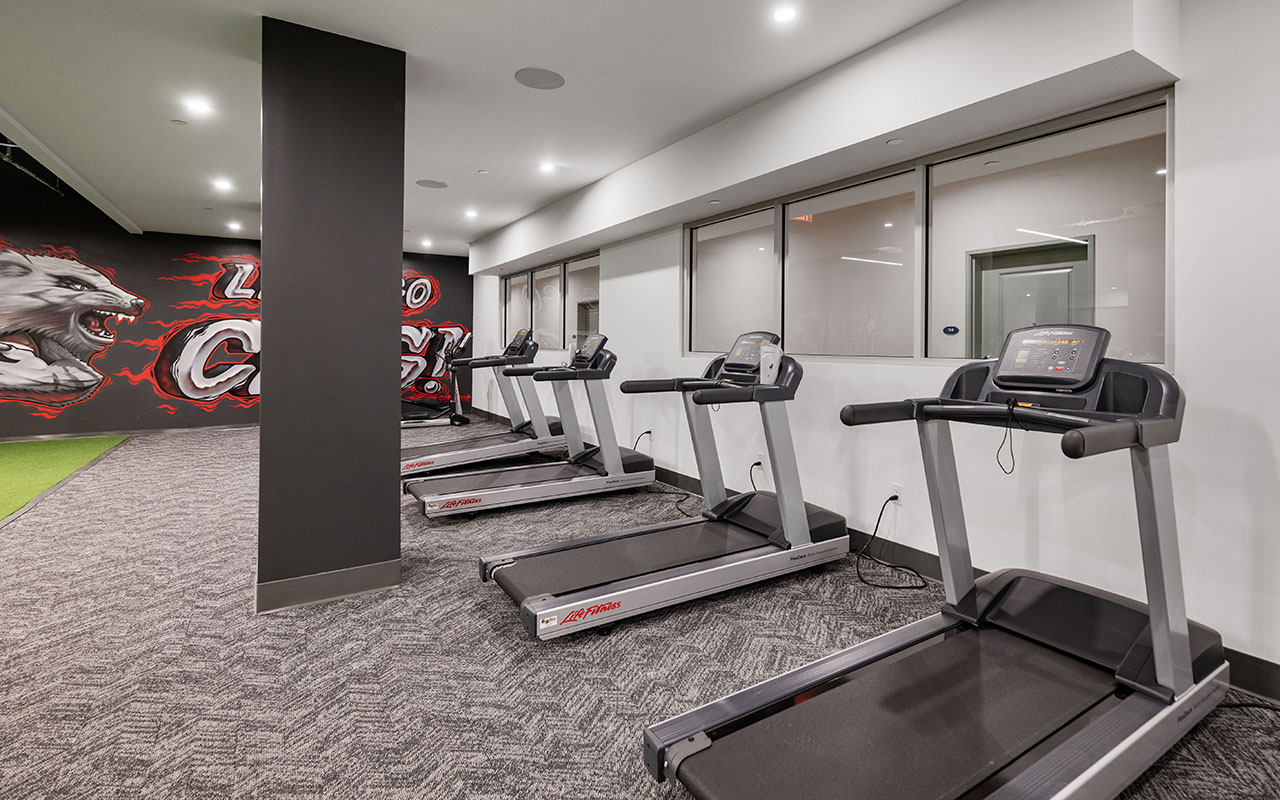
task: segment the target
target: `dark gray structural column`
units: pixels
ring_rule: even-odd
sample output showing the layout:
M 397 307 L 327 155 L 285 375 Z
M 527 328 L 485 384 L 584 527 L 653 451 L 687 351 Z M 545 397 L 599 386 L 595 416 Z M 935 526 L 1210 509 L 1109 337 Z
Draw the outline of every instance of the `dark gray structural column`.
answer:
M 403 52 L 265 17 L 262 34 L 263 178 L 261 430 L 258 562 L 255 610 L 266 612 L 396 585 L 400 578 L 398 475 L 400 393 L 399 386 L 404 149 L 405 56 Z

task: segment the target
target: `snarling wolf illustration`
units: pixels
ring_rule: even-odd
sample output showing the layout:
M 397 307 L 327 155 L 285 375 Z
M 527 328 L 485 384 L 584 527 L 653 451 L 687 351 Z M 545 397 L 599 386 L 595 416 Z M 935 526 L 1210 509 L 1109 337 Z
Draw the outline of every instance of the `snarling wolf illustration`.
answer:
M 115 341 L 115 333 L 106 326 L 109 319 L 133 321 L 146 307 L 145 300 L 118 287 L 104 273 L 73 260 L 45 255 L 25 255 L 12 250 L 0 251 L 0 399 L 28 401 L 55 407 L 70 405 L 92 394 L 104 377 L 88 363 Z

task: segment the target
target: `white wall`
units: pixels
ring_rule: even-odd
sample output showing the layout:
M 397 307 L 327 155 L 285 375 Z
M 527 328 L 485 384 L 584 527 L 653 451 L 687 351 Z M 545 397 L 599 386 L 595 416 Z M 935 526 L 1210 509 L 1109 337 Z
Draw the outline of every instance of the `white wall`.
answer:
M 471 244 L 471 272 L 500 268 L 507 271 L 535 266 L 547 249 L 580 252 L 707 214 L 709 198 L 718 199 L 722 210 L 819 185 L 837 176 L 861 173 L 992 133 L 1028 124 L 1169 82 L 1177 0 L 1034 0 L 969 0 L 875 47 L 632 164 Z M 906 140 L 901 147 L 886 146 L 887 132 Z
M 1280 294 L 1274 238 L 1277 188 L 1280 184 L 1280 100 L 1273 81 L 1280 72 L 1280 5 L 1272 0 L 1184 0 L 1182 56 L 1185 77 L 1177 86 L 1174 147 L 1174 309 L 1172 331 L 1177 376 L 1189 395 L 1183 439 L 1176 461 L 1189 609 L 1220 627 L 1231 646 L 1280 663 L 1280 480 L 1277 465 L 1280 418 L 1273 405 L 1280 392 L 1280 375 L 1269 362 L 1268 349 L 1275 336 L 1276 301 Z
M 1112 330 L 1111 354 L 1157 364 L 1164 361 L 1165 265 L 1165 179 L 1155 173 L 1166 161 L 1164 134 L 936 186 L 932 194 L 930 330 L 930 356 L 964 358 L 971 323 L 966 294 L 969 252 L 1052 241 L 1015 230 L 1021 228 L 1074 237 L 1095 235 L 1094 323 Z M 949 324 L 961 328 L 961 336 L 945 336 L 940 332 Z M 990 153 L 974 159 L 999 158 L 1004 153 Z
M 1184 0 L 1171 174 L 1173 187 L 1173 313 L 1168 323 L 1175 375 L 1189 397 L 1182 441 L 1171 448 L 1189 614 L 1221 631 L 1228 646 L 1280 664 L 1280 470 L 1277 465 L 1280 418 L 1271 405 L 1280 392 L 1280 375 L 1268 357 L 1280 284 L 1271 234 L 1280 167 L 1280 98 L 1270 84 L 1280 72 L 1280 5 L 1270 0 Z M 1115 453 L 1077 461 L 1062 458 L 1057 437 L 1014 432 L 1019 467 L 1011 477 L 1001 474 L 993 460 L 1002 432 L 994 427 L 954 426 L 975 565 L 986 569 L 1024 565 L 1142 598 L 1143 585 L 1127 454 Z M 850 526 L 868 531 L 892 483 L 904 484 L 902 507 L 887 514 L 882 536 L 922 550 L 936 552 L 915 431 L 909 423 L 848 429 L 836 421 L 843 404 L 935 394 L 955 362 L 804 360 L 805 380 L 790 411 L 807 499 L 847 515 Z M 681 356 L 680 229 L 670 228 L 601 249 L 601 327 L 620 356 L 615 379 L 696 374 L 705 360 Z M 627 397 L 611 392 L 620 441 L 628 442 L 642 430 L 654 430 L 652 450 L 659 466 L 697 474 L 676 397 Z M 742 489 L 763 442 L 752 408 L 725 407 L 714 418 L 728 485 Z M 495 279 L 477 280 L 477 334 L 497 320 Z M 1052 47 L 1072 51 L 1089 48 L 1088 37 L 1065 37 Z M 999 90 L 1003 82 L 991 76 L 965 91 Z M 788 119 L 773 118 L 775 136 L 786 138 Z M 725 167 L 708 155 L 705 173 L 720 175 Z M 884 85 L 893 88 L 897 75 L 884 73 Z M 976 3 L 976 14 L 1001 4 Z

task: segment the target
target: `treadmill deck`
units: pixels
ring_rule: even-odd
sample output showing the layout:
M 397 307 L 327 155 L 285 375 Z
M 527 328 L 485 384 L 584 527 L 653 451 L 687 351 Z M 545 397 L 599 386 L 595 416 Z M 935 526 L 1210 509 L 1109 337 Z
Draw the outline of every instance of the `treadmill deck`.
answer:
M 731 523 L 706 520 L 524 558 L 494 571 L 492 579 L 519 605 L 528 598 L 541 595 L 561 595 L 659 571 L 771 544 L 766 537 Z
M 954 800 L 1113 693 L 1116 684 L 1112 673 L 996 628 L 962 630 L 897 659 L 876 662 L 847 675 L 844 683 L 712 741 L 711 747 L 688 757 L 679 765 L 678 777 L 695 796 L 709 800 L 792 797 L 823 798 L 911 798 L 915 800 Z

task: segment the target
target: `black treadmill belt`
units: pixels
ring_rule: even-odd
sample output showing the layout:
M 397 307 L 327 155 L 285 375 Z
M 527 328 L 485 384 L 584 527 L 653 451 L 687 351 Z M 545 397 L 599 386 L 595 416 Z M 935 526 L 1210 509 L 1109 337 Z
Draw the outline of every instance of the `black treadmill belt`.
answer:
M 955 799 L 1113 692 L 1116 683 L 1109 672 L 997 629 L 969 629 L 893 661 L 876 663 L 852 673 L 848 682 L 715 740 L 709 749 L 688 757 L 679 767 L 679 778 L 695 796 L 709 800 L 786 797 L 945 800 Z
M 405 461 L 435 455 L 473 449 L 511 442 L 535 441 L 525 434 L 513 431 L 506 431 L 498 433 L 443 442 L 402 448 L 401 459 Z
M 543 464 L 512 469 L 468 472 L 430 478 L 408 485 L 409 492 L 419 499 L 424 497 L 458 493 L 474 492 L 523 484 L 567 480 L 578 477 L 600 475 L 595 469 L 583 465 L 558 461 L 548 464 Z
M 496 571 L 492 578 L 518 605 L 529 597 L 545 594 L 559 595 L 767 545 L 767 538 L 733 524 L 705 521 L 521 559 Z

